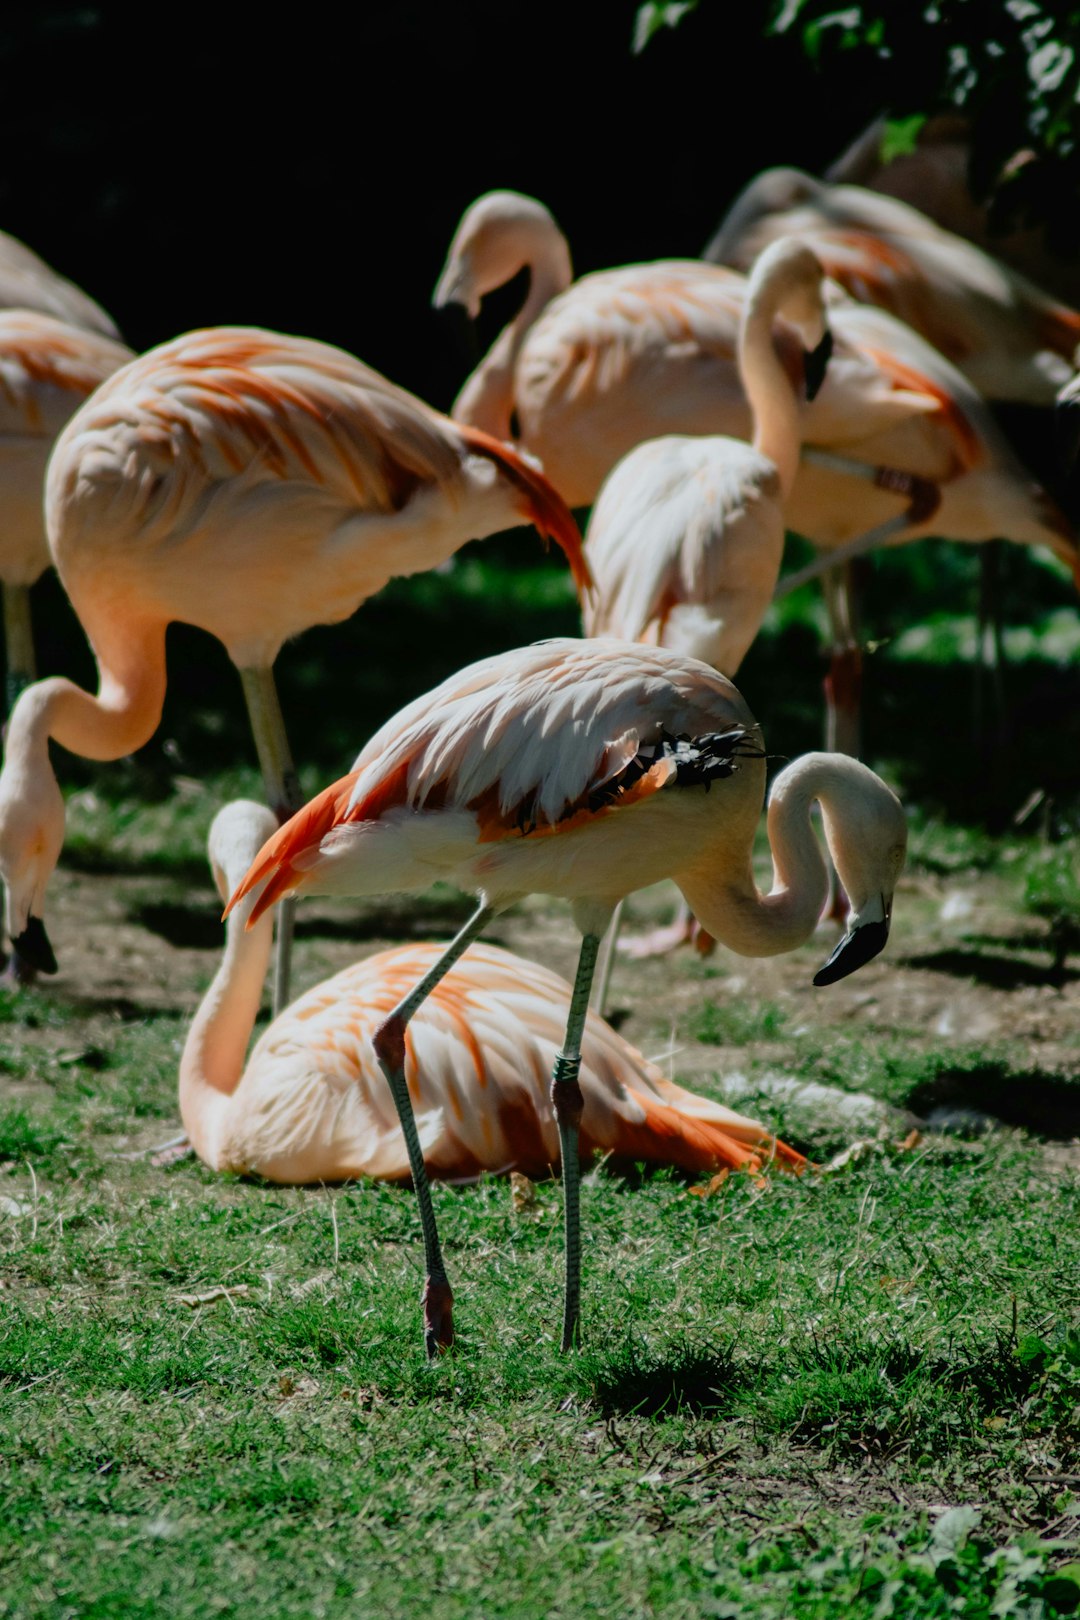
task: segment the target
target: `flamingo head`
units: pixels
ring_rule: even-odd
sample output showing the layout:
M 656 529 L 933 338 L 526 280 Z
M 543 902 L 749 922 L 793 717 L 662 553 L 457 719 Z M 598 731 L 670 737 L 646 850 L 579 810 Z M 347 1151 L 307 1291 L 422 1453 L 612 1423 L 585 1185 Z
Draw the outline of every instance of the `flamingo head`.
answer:
M 243 799 L 226 804 L 213 819 L 208 837 L 208 855 L 215 884 L 223 902 L 227 901 L 246 873 L 261 848 L 278 828 L 277 816 L 266 805 Z M 250 907 L 244 907 L 238 921 L 243 925 Z
M 548 259 L 561 243 L 561 257 L 566 258 L 564 283 L 568 284 L 572 276 L 566 245 L 550 212 L 537 200 L 512 191 L 494 191 L 481 196 L 466 210 L 453 237 L 448 256 L 433 297 L 435 308 L 442 309 L 454 304 L 463 306 L 472 320 L 478 318 L 482 297 L 509 282 L 524 266 Z
M 873 771 L 844 755 L 816 756 L 829 763 L 831 781 L 828 793 L 821 793 L 820 801 L 826 838 L 838 876 L 852 904 L 846 932 L 812 982 L 819 987 L 837 982 L 875 957 L 884 947 L 889 936 L 893 896 L 906 857 L 907 829 L 903 809 L 897 797 Z
M 15 951 L 25 963 L 48 975 L 57 972 L 57 962 L 43 922 L 46 886 L 60 858 L 65 828 L 64 800 L 48 757 L 46 741 L 32 752 L 9 754 L 0 777 L 0 872 L 6 889 L 6 925 Z

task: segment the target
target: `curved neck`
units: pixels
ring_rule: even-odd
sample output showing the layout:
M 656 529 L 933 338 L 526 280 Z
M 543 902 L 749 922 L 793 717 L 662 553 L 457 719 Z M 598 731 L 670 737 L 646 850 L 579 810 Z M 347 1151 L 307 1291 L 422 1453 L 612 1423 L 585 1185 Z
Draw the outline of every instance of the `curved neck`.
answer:
M 501 439 L 512 439 L 511 425 L 514 406 L 514 374 L 518 357 L 529 330 L 549 303 L 569 286 L 572 280 L 572 268 L 567 240 L 552 222 L 549 231 L 536 238 L 528 256 L 523 257 L 521 266 L 530 269 L 529 291 L 519 312 L 503 330 L 487 354 L 465 383 L 452 408 L 453 418 L 480 428 Z
M 778 354 L 773 335 L 773 323 L 778 311 L 779 299 L 767 283 L 760 288 L 751 288 L 739 330 L 738 351 L 739 371 L 751 410 L 754 424 L 753 447 L 773 462 L 778 469 L 783 499 L 789 498 L 798 468 L 801 441 L 800 404 L 796 389 Z
M 35 683 L 23 692 L 11 714 L 5 748 L 6 761 L 42 754 L 50 738 L 71 752 L 99 761 L 114 760 L 134 751 L 148 742 L 160 720 L 166 687 L 165 626 L 161 623 L 142 627 L 125 623 L 121 638 L 107 656 L 98 650 L 99 689 L 96 695 L 59 676 Z
M 738 954 L 757 957 L 782 953 L 804 943 L 814 932 L 828 897 L 828 871 L 810 821 L 813 800 L 828 798 L 828 770 L 815 762 L 822 756 L 811 756 L 805 768 L 799 760 L 778 778 L 770 797 L 767 824 L 773 863 L 773 885 L 766 895 L 755 884 L 749 849 L 739 862 L 726 861 L 722 850 L 706 854 L 693 869 L 675 878 L 695 915 L 710 934 Z
M 190 1026 L 180 1063 L 179 1098 L 182 1120 L 198 1156 L 214 1168 L 219 1168 L 229 1101 L 243 1074 L 247 1048 L 259 1009 L 272 947 L 273 917 L 268 913 L 248 933 L 244 929 L 252 904 L 243 904 L 230 915 L 227 926 L 225 950 L 217 972 Z

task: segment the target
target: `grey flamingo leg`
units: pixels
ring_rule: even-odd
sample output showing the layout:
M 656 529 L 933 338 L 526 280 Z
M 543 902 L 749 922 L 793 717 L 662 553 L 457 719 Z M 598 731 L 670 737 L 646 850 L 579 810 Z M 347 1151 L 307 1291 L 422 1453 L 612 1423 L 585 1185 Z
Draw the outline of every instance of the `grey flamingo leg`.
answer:
M 2 589 L 6 660 L 6 714 L 10 712 L 22 690 L 36 679 L 36 661 L 32 629 L 29 586 L 4 584 Z M 27 961 L 13 948 L 3 977 L 15 985 L 28 987 L 37 981 L 37 969 Z
M 583 1107 L 583 1099 L 578 1080 L 581 1061 L 581 1044 L 601 937 L 598 933 L 586 933 L 583 938 L 573 990 L 563 1048 L 555 1060 L 551 1095 L 559 1131 L 564 1201 L 565 1257 L 565 1290 L 561 1348 L 565 1353 L 578 1343 L 578 1325 L 580 1310 L 580 1268 L 581 1246 L 580 1211 L 580 1171 L 578 1149 L 578 1130 Z
M 429 1184 L 405 1072 L 407 1026 L 411 1017 L 491 919 L 494 909 L 482 903 L 430 970 L 402 1000 L 375 1033 L 373 1044 L 377 1059 L 391 1089 L 405 1139 L 420 1215 L 425 1251 L 426 1280 L 422 1297 L 425 1345 L 429 1360 L 453 1343 L 452 1293 L 443 1261 Z
M 304 803 L 290 750 L 272 670 L 258 667 L 240 669 L 240 675 L 268 801 L 281 822 L 288 820 Z M 292 939 L 295 920 L 295 899 L 290 896 L 281 901 L 277 913 L 272 1006 L 275 1018 L 289 1002 Z

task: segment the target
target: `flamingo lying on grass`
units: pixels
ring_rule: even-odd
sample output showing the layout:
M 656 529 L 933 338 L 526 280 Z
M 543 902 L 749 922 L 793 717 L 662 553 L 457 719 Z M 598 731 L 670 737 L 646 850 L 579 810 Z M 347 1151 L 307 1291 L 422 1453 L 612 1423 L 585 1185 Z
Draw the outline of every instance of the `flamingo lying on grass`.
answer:
M 968 378 L 985 399 L 1051 406 L 1059 389 L 1074 375 L 1074 353 L 1080 341 L 1080 315 L 971 242 L 938 225 L 910 204 L 855 185 L 831 185 L 795 168 L 775 168 L 758 175 L 738 196 L 703 253 L 707 261 L 748 271 L 768 244 L 792 235 L 810 245 L 830 275 L 859 301 L 886 309 L 926 338 Z
M 51 563 L 46 537 L 43 502 L 46 463 L 56 438 L 77 408 L 107 377 L 134 358 L 131 351 L 115 340 L 31 310 L 0 310 L 0 582 L 3 592 L 8 707 L 36 674 L 29 596 L 30 587 Z M 3 272 L 0 264 L 0 295 L 3 290 Z
M 244 1061 L 271 952 L 271 916 L 244 929 L 256 897 L 250 893 L 229 915 L 224 958 L 189 1031 L 180 1065 L 180 1110 L 194 1150 L 211 1168 L 259 1175 L 279 1183 L 316 1183 L 362 1176 L 401 1181 L 411 1170 L 394 1101 L 375 1057 L 375 1034 L 409 990 L 434 969 L 446 947 L 427 943 L 384 951 L 314 987 L 276 1018 Z M 559 1161 L 559 1137 L 547 1083 L 567 1019 L 571 987 L 554 973 L 493 946 L 474 943 L 417 1010 L 405 1038 L 405 1072 L 427 1173 L 434 1179 L 466 1180 L 486 1171 L 544 1175 Z M 589 1013 L 582 1032 L 580 1151 L 701 1170 L 723 1167 L 759 1169 L 769 1159 L 798 1168 L 806 1161 L 756 1122 L 673 1084 L 601 1019 Z M 271 810 L 250 801 L 236 801 L 217 814 L 208 838 L 211 863 L 222 899 L 226 901 L 277 824 Z
M 586 579 L 576 524 L 545 478 L 511 450 L 479 431 L 453 423 L 341 350 L 315 341 L 252 329 L 224 328 L 191 333 L 152 350 L 117 373 L 77 413 L 61 436 L 49 466 L 46 505 L 50 546 L 58 571 L 96 655 L 101 681 L 96 696 L 58 677 L 27 688 L 12 711 L 0 788 L 0 869 L 7 887 L 7 924 L 20 956 L 48 973 L 57 966 L 42 922 L 46 884 L 61 854 L 64 804 L 48 755 L 48 740 L 96 760 L 116 759 L 146 744 L 159 723 L 166 686 L 165 631 L 177 619 L 217 635 L 240 672 L 269 800 L 283 820 L 300 799 L 271 671 L 282 642 L 314 624 L 340 622 L 391 579 L 435 566 L 466 541 L 528 520 L 561 544 L 580 583 Z M 275 1006 L 286 1001 L 288 930 L 281 930 Z
M 829 849 L 853 906 L 850 928 L 814 982 L 830 984 L 876 955 L 887 939 L 893 890 L 903 862 L 907 830 L 898 800 L 873 772 L 846 756 L 811 754 L 795 762 L 776 779 L 768 808 L 775 884 L 766 896 L 755 885 L 751 859 L 766 770 L 759 729 L 735 687 L 709 666 L 663 649 L 606 640 L 562 639 L 516 650 L 470 665 L 388 721 L 361 752 L 351 773 L 313 799 L 268 841 L 230 901 L 232 907 L 261 885 L 252 921 L 286 894 L 417 892 L 439 877 L 480 895 L 476 914 L 375 1032 L 373 1045 L 400 1114 L 426 1242 L 425 1339 L 429 1355 L 453 1340 L 452 1303 L 406 1077 L 406 1028 L 416 1010 L 495 914 L 530 891 L 569 898 L 583 939 L 562 1048 L 555 1062 L 552 1096 L 559 1132 L 565 1208 L 566 1274 L 562 1344 L 567 1350 L 576 1340 L 580 1289 L 578 1127 L 583 1105 L 578 1079 L 582 1036 L 599 943 L 620 898 L 637 888 L 671 876 L 713 937 L 743 955 L 769 955 L 792 949 L 812 935 L 829 888 L 825 863 L 811 827 L 811 804 L 820 803 Z

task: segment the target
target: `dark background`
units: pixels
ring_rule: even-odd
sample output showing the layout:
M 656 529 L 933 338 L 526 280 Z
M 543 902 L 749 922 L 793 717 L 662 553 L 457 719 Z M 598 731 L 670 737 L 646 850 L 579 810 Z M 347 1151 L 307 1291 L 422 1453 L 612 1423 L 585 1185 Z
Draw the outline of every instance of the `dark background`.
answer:
M 865 74 L 862 104 L 826 92 L 795 41 L 764 37 L 770 5 L 709 3 L 678 32 L 664 31 L 639 58 L 629 51 L 637 0 L 583 0 L 563 6 L 490 0 L 392 0 L 378 5 L 292 7 L 282 22 L 261 6 L 16 5 L 0 23 L 0 226 L 22 238 L 107 307 L 137 350 L 204 323 L 254 323 L 335 341 L 439 406 L 448 406 L 466 367 L 428 303 L 454 227 L 466 205 L 483 190 L 505 186 L 535 194 L 550 206 L 569 238 L 577 272 L 655 257 L 697 256 L 733 194 L 760 168 L 781 161 L 816 169 L 830 161 L 879 106 L 872 73 Z

